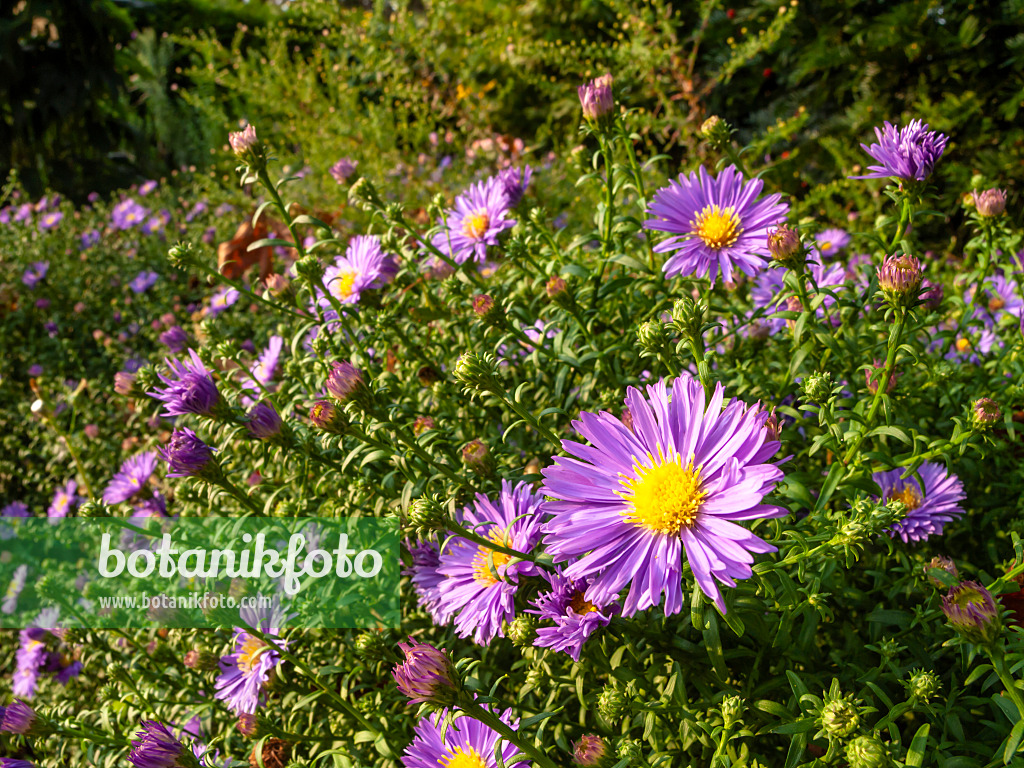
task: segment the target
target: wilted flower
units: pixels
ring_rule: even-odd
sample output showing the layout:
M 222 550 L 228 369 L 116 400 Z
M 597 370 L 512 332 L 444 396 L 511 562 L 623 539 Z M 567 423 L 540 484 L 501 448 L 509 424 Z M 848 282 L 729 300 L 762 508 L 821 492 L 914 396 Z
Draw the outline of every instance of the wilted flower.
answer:
M 934 165 L 943 153 L 948 141 L 948 136 L 930 130 L 928 125 L 919 120 L 913 120 L 909 125 L 901 129 L 886 121 L 882 129 L 874 128 L 879 143 L 861 146 L 879 165 L 869 166 L 870 174 L 851 177 L 857 179 L 894 177 L 906 180 L 924 181 L 931 173 Z
M 578 95 L 581 103 L 584 119 L 592 123 L 597 122 L 611 113 L 614 107 L 614 99 L 612 90 L 613 78 L 611 74 L 605 74 L 578 87 Z
M 410 637 L 410 643 L 400 643 L 399 648 L 405 653 L 405 661 L 395 666 L 392 674 L 401 693 L 410 699 L 409 704 L 427 702 L 439 706 L 452 705 L 461 686 L 454 665 L 446 653 L 427 643 L 420 643 Z
M 874 473 L 873 478 L 882 490 L 882 504 L 894 500 L 902 502 L 906 508 L 906 517 L 895 524 L 888 531 L 892 537 L 899 536 L 905 541 L 917 541 L 926 539 L 930 536 L 941 534 L 945 524 L 964 513 L 959 503 L 965 498 L 962 482 L 941 465 L 934 462 L 924 462 L 918 471 L 923 482 L 923 488 L 914 477 L 900 478 L 905 471 L 901 469 Z
M 167 477 L 203 477 L 216 470 L 216 462 L 214 458 L 214 449 L 207 445 L 191 430 L 187 428 L 183 428 L 174 432 L 165 447 L 159 451 L 159 457 L 168 462 L 170 471 Z
M 1005 191 L 997 188 L 991 188 L 980 193 L 976 191 L 971 194 L 971 198 L 978 214 L 984 217 L 994 217 L 1002 215 L 1005 211 L 1006 205 L 1006 195 Z
M 951 625 L 970 641 L 977 644 L 988 643 L 995 639 L 1001 627 L 997 605 L 993 597 L 984 586 L 975 581 L 964 581 L 951 588 L 948 594 L 943 598 L 942 609 Z
M 730 165 L 713 179 L 701 165 L 698 173 L 683 174 L 656 193 L 648 209 L 651 218 L 644 222 L 645 229 L 667 232 L 673 234 L 654 248 L 657 253 L 676 251 L 662 266 L 667 278 L 680 274 L 696 277 L 708 277 L 713 285 L 720 270 L 724 281 L 733 280 L 733 269 L 737 268 L 751 276 L 764 267 L 771 253 L 768 246 L 768 230 L 779 225 L 788 212 L 788 205 L 780 202 L 781 196 L 775 193 L 761 200 L 756 199 L 763 187 L 761 179 L 746 181 L 734 165 Z
M 552 519 L 545 527 L 545 547 L 557 562 L 571 561 L 563 574 L 570 579 L 591 578 L 584 598 L 596 605 L 611 602 L 625 585 L 631 584 L 623 609 L 625 617 L 660 603 L 664 593 L 666 615 L 678 613 L 683 606 L 682 557 L 684 549 L 698 586 L 724 613 L 725 603 L 716 581 L 734 587 L 736 578 L 749 578 L 754 553 L 772 552 L 775 548 L 732 521 L 785 516 L 785 509 L 760 503 L 782 477 L 782 472 L 769 461 L 781 446 L 767 437 L 765 411 L 731 399 L 723 410 L 724 390 L 719 383 L 708 403 L 701 383 L 685 373 L 675 379 L 670 393 L 664 380 L 647 388 L 647 396 L 631 386 L 624 401 L 633 418 L 633 432 L 611 413 L 581 413 L 573 427 L 594 446 L 562 441 L 570 457 L 556 457 L 554 466 L 545 468 L 542 493 L 552 499 L 544 505 Z

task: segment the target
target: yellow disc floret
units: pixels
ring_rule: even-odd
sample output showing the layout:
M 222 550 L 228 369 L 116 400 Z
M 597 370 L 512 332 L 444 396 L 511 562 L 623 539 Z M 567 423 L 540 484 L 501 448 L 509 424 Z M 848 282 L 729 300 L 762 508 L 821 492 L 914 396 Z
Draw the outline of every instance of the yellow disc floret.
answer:
M 331 291 L 337 299 L 347 299 L 354 293 L 353 289 L 354 283 L 357 277 L 357 273 L 353 271 L 346 271 L 338 274 L 336 278 L 331 281 Z
M 652 454 L 648 454 L 649 466 L 644 466 L 637 462 L 634 467 L 635 477 L 625 477 L 620 481 L 627 491 L 619 493 L 629 504 L 622 514 L 628 521 L 653 532 L 675 535 L 683 528 L 691 526 L 696 520 L 700 507 L 708 493 L 701 488 L 702 481 L 699 468 L 694 468 L 692 458 L 685 467 L 679 455 L 665 458 L 659 445 L 657 460 Z
M 468 215 L 463 219 L 462 228 L 464 234 L 468 237 L 475 240 L 482 238 L 489 228 L 490 222 L 490 216 L 486 210 L 480 210 L 472 214 Z
M 577 591 L 574 595 L 569 606 L 576 615 L 585 615 L 596 610 L 596 606 L 586 600 L 582 591 Z
M 471 747 L 466 750 L 460 746 L 455 748 L 448 754 L 443 755 L 438 761 L 438 764 L 444 768 L 486 768 L 487 764 L 479 754 Z
M 924 499 L 918 488 L 907 484 L 902 490 L 894 492 L 890 494 L 890 499 L 900 501 L 907 507 L 908 511 L 913 511 L 920 507 Z
M 251 673 L 263 652 L 268 650 L 268 646 L 261 640 L 254 636 L 249 636 L 243 643 L 241 648 L 237 655 L 236 663 L 240 671 L 247 676 Z
M 708 205 L 700 212 L 691 223 L 693 233 L 703 241 L 709 248 L 718 249 L 734 244 L 742 232 L 739 219 L 736 215 L 733 207 L 721 208 L 717 205 Z
M 494 585 L 499 579 L 497 574 L 500 574 L 499 567 L 507 565 L 510 559 L 508 554 L 482 547 L 473 558 L 473 569 L 475 581 L 484 586 Z M 501 531 L 496 529 L 490 533 L 489 538 L 495 543 L 501 546 L 508 547 L 508 542 Z

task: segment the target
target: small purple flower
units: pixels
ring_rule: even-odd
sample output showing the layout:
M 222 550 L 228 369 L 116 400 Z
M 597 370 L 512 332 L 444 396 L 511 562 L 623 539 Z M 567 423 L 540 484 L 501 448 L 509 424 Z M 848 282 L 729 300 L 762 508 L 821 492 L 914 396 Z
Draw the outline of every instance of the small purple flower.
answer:
M 517 206 L 521 200 L 532 176 L 532 168 L 527 164 L 523 169 L 512 167 L 506 168 L 498 173 L 498 181 L 503 188 L 506 196 L 506 203 L 509 209 Z
M 151 720 L 142 722 L 143 729 L 137 733 L 137 739 L 132 742 L 132 749 L 128 757 L 130 764 L 136 768 L 178 768 L 189 763 L 183 762 L 186 747 L 173 735 L 167 726 L 156 721 Z
M 159 451 L 159 457 L 168 463 L 170 471 L 167 477 L 187 477 L 204 476 L 217 466 L 214 457 L 214 449 L 207 445 L 191 430 L 184 428 L 174 432 L 165 447 Z
M 23 502 L 19 501 L 13 501 L 1 509 L 0 510 L 0 517 L 29 517 L 30 515 L 27 505 Z
M 215 681 L 216 697 L 224 701 L 237 714 L 254 714 L 265 698 L 265 691 L 275 667 L 280 663 L 280 655 L 262 639 L 241 628 L 236 628 L 234 638 L 234 652 L 222 658 L 219 663 L 221 673 Z M 277 628 L 269 625 L 273 623 L 272 619 L 257 617 L 250 625 L 274 639 L 279 644 Z
M 119 471 L 113 477 L 103 493 L 104 502 L 111 505 L 127 501 L 135 496 L 143 490 L 156 467 L 157 455 L 155 451 L 147 451 L 130 458 L 123 463 Z
M 403 571 L 403 575 L 408 576 L 417 595 L 419 606 L 428 612 L 436 624 L 443 625 L 450 620 L 452 613 L 451 606 L 444 606 L 439 587 L 446 577 L 438 571 L 441 563 L 439 547 L 436 542 L 428 540 L 416 544 L 406 543 L 412 557 L 412 565 Z
M 49 267 L 49 261 L 40 261 L 32 263 L 23 273 L 22 280 L 23 284 L 32 290 L 41 281 L 46 277 Z
M 240 293 L 236 288 L 230 287 L 223 287 L 214 293 L 211 299 L 209 309 L 209 314 L 215 317 L 225 310 L 232 306 L 239 300 Z
M 28 368 L 28 375 L 33 378 L 37 378 L 43 374 L 45 369 L 42 365 L 38 364 L 34 364 Z
M 614 107 L 614 100 L 612 88 L 613 78 L 611 74 L 605 74 L 578 87 L 578 94 L 581 104 L 584 118 L 591 122 L 597 121 L 610 113 Z
M 19 698 L 3 709 L 3 717 L 0 723 L 0 732 L 19 734 L 25 734 L 31 729 L 36 720 L 36 713 L 30 706 Z
M 777 193 L 757 200 L 764 183 L 759 179 L 747 181 L 734 165 L 729 165 L 715 179 L 701 166 L 697 173 L 683 174 L 656 193 L 648 208 L 651 218 L 644 222 L 644 229 L 666 232 L 672 235 L 654 248 L 657 253 L 675 252 L 662 264 L 666 277 L 681 275 L 709 278 L 713 286 L 720 271 L 724 281 L 732 281 L 734 267 L 752 276 L 764 267 L 771 254 L 768 243 L 768 232 L 782 223 L 790 208 Z
M 492 768 L 498 764 L 494 757 L 497 747 L 505 765 L 513 765 L 512 760 L 520 752 L 515 745 L 503 739 L 497 731 L 470 717 L 465 717 L 450 721 L 446 728 L 443 724 L 453 715 L 446 708 L 416 722 L 414 740 L 407 746 L 401 758 L 404 768 Z M 518 720 L 511 719 L 511 710 L 492 713 L 514 732 L 518 729 Z M 525 766 L 531 765 L 529 761 L 515 764 Z M 486 703 L 483 708 L 492 711 Z
M 177 325 L 175 325 L 160 334 L 159 338 L 160 342 L 167 346 L 173 353 L 180 353 L 188 346 L 188 334 L 184 329 Z
M 101 239 L 101 234 L 97 229 L 92 229 L 82 234 L 80 241 L 80 250 L 84 251 L 97 245 Z
M 18 597 L 23 590 L 27 580 L 28 566 L 23 563 L 16 568 L 11 581 L 3 598 L 2 605 L 0 605 L 0 612 L 6 615 L 10 615 L 14 613 L 17 607 Z M 0 720 L 2 720 L 2 708 L 0 708 Z M 5 538 L 0 534 L 0 539 Z
M 247 414 L 246 426 L 251 436 L 258 439 L 269 439 L 279 434 L 282 426 L 281 418 L 273 406 L 265 401 L 260 401 Z
M 194 205 L 186 215 L 185 220 L 186 223 L 191 223 L 194 219 L 203 214 L 208 210 L 208 203 L 205 201 L 199 201 Z
M 893 537 L 900 536 L 904 542 L 923 540 L 942 533 L 945 524 L 962 515 L 964 511 L 959 504 L 966 498 L 961 481 L 940 464 L 926 461 L 918 470 L 924 487 L 913 477 L 902 479 L 903 469 L 874 473 L 873 479 L 881 487 L 883 504 L 896 499 L 907 507 L 906 517 L 891 527 L 888 532 Z
M 454 209 L 449 211 L 439 222 L 445 228 L 433 237 L 432 245 L 460 265 L 471 258 L 478 262 L 486 261 L 487 247 L 498 245 L 498 237 L 501 232 L 516 225 L 516 220 L 507 218 L 509 211 L 507 192 L 497 175 L 477 183 L 456 198 Z
M 158 182 L 154 180 L 147 180 L 140 185 L 138 189 L 138 194 L 144 197 L 155 191 L 158 185 Z
M 43 215 L 39 220 L 38 227 L 40 231 L 44 231 L 52 229 L 58 225 L 63 218 L 63 213 L 59 211 L 52 211 Z
M 330 169 L 330 174 L 338 184 L 344 183 L 357 170 L 358 162 L 346 157 L 336 162 Z
M 333 297 L 342 304 L 358 303 L 362 292 L 382 287 L 391 281 L 397 271 L 397 265 L 393 257 L 383 251 L 379 237 L 370 235 L 352 237 L 344 257 L 338 257 L 333 265 L 326 268 L 323 278 L 324 283 Z M 331 309 L 331 304 L 329 298 L 319 293 L 319 305 L 324 309 Z
M 189 361 L 169 358 L 165 361 L 170 369 L 171 375 L 159 374 L 159 378 L 166 386 L 147 393 L 151 396 L 165 403 L 166 409 L 162 415 L 168 417 L 188 414 L 209 415 L 217 404 L 219 399 L 219 393 L 211 375 L 194 350 L 189 350 Z
M 568 579 L 559 573 L 544 574 L 551 585 L 551 590 L 540 594 L 532 603 L 537 609 L 528 611 L 554 623 L 555 627 L 539 627 L 534 645 L 538 647 L 549 648 L 568 654 L 574 661 L 578 661 L 583 644 L 597 630 L 608 625 L 613 615 L 620 611 L 618 602 L 605 606 L 598 606 L 586 600 L 585 594 L 590 585 L 588 579 L 574 580 Z
M 0 757 L 0 768 L 36 768 L 35 764 L 27 760 L 3 757 Z
M 905 180 L 924 181 L 931 173 L 934 165 L 942 155 L 948 142 L 948 136 L 929 130 L 929 126 L 920 120 L 913 120 L 909 125 L 901 129 L 886 121 L 882 129 L 874 128 L 879 143 L 861 146 L 879 165 L 869 167 L 869 174 L 849 178 L 859 179 L 893 177 Z
M 831 257 L 838 253 L 850 243 L 851 237 L 846 231 L 836 228 L 829 228 L 814 236 L 820 255 L 824 257 Z
M 51 502 L 48 512 L 48 517 L 66 517 L 71 510 L 78 504 L 79 498 L 76 493 L 77 489 L 77 482 L 74 480 L 69 480 L 64 487 L 58 487 Z
M 12 220 L 17 223 L 22 223 L 32 219 L 33 208 L 30 203 L 26 203 L 18 207 Z
M 591 734 L 582 736 L 573 746 L 573 759 L 575 764 L 586 768 L 590 768 L 602 765 L 608 752 L 608 744 L 599 736 Z
M 115 206 L 111 213 L 111 223 L 115 228 L 123 231 L 131 229 L 141 224 L 149 214 L 149 210 L 144 207 L 131 198 L 127 198 Z
M 395 665 L 392 673 L 400 692 L 410 699 L 409 704 L 428 702 L 440 705 L 451 703 L 459 687 L 458 676 L 453 664 L 447 653 L 427 643 L 419 643 L 411 637 L 409 643 L 400 643 L 399 647 L 405 653 L 405 661 Z
M 150 270 L 144 270 L 137 275 L 128 285 L 135 294 L 141 294 L 147 291 L 158 281 L 159 277 L 158 273 Z
M 232 204 L 228 203 L 223 203 L 217 207 L 214 212 L 216 217 L 223 217 L 233 212 L 235 208 Z

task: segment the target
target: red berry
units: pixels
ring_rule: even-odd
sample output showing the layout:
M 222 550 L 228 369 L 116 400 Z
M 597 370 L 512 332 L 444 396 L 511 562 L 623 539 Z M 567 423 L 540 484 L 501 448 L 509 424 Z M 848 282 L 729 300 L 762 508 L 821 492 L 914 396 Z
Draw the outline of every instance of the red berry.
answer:
M 763 76 L 764 78 L 768 78 L 772 76 L 773 72 L 771 68 L 765 68 L 763 71 Z
M 735 10 L 730 8 L 726 12 L 727 18 L 732 19 L 735 17 Z

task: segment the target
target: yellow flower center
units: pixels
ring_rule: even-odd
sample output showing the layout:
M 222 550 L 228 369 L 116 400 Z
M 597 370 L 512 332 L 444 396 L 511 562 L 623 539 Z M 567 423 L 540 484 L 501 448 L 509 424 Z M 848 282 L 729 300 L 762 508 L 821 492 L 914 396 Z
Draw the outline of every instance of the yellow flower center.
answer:
M 821 243 L 821 249 L 824 253 L 824 251 L 828 251 L 831 247 L 832 244 L 831 241 L 825 241 Z
M 236 663 L 240 671 L 246 676 L 250 675 L 262 653 L 269 648 L 258 638 L 250 635 L 243 643 L 241 650 L 238 654 Z
M 443 755 L 438 761 L 438 764 L 444 768 L 486 768 L 486 763 L 480 755 L 472 748 L 468 748 L 468 752 L 464 751 L 463 747 L 456 747 L 448 754 Z
M 959 338 L 956 342 L 956 347 L 959 352 L 966 352 L 970 347 L 970 340 L 963 338 Z
M 358 273 L 351 271 L 346 271 L 339 274 L 331 283 L 331 289 L 336 298 L 341 299 L 347 299 L 352 295 L 354 283 Z
M 700 468 L 694 469 L 692 458 L 684 468 L 680 456 L 665 458 L 659 445 L 659 456 L 657 461 L 652 454 L 647 454 L 653 466 L 634 465 L 635 477 L 623 476 L 621 482 L 627 491 L 620 493 L 628 503 L 628 508 L 621 513 L 630 522 L 654 532 L 673 535 L 695 522 L 700 507 L 708 493 L 701 489 Z
M 583 592 L 577 591 L 574 596 L 570 604 L 570 606 L 574 613 L 578 615 L 584 615 L 596 610 L 596 607 L 591 603 L 585 599 Z
M 709 205 L 699 213 L 691 224 L 694 233 L 710 248 L 718 249 L 734 244 L 742 231 L 739 220 L 732 207 L 721 208 L 717 205 Z
M 463 218 L 462 231 L 468 237 L 475 240 L 483 237 L 489 227 L 490 221 L 490 216 L 486 210 L 480 210 Z
M 499 581 L 499 568 L 508 564 L 510 558 L 508 554 L 482 547 L 474 557 L 473 562 L 474 580 L 484 586 L 491 586 Z M 508 542 L 500 530 L 494 529 L 489 535 L 490 540 L 499 545 L 509 547 Z
M 913 511 L 920 507 L 923 502 L 923 498 L 919 490 L 915 486 L 907 485 L 902 490 L 892 493 L 890 498 L 901 502 L 907 507 L 908 511 Z

